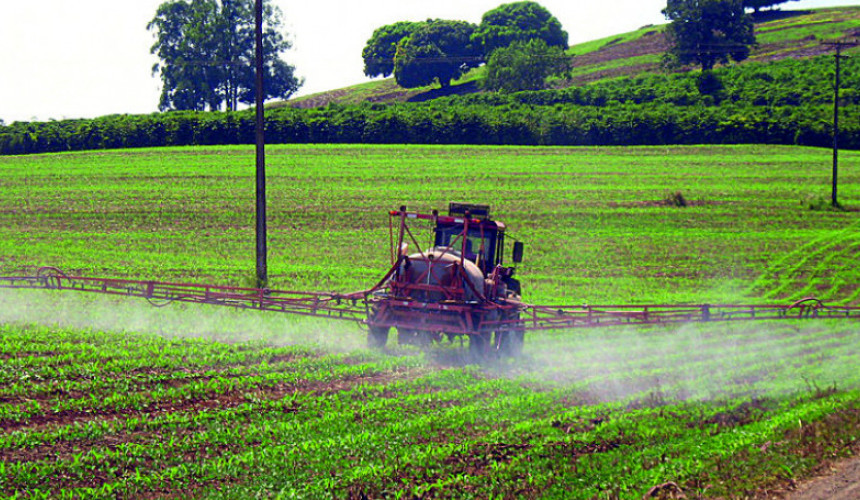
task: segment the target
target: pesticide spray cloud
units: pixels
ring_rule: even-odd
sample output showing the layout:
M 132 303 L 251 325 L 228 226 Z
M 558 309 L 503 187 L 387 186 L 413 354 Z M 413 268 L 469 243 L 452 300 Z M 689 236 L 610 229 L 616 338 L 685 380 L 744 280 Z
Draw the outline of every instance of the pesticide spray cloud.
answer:
M 855 323 L 848 321 L 780 320 L 771 322 L 701 323 L 667 327 L 587 329 L 545 335 L 535 334 L 528 341 L 528 376 L 568 386 L 597 401 L 617 401 L 655 397 L 680 400 L 708 400 L 739 396 L 775 396 L 830 387 L 849 388 L 860 386 L 856 360 L 860 353 Z
M 355 324 L 287 316 L 282 314 L 191 304 L 172 304 L 166 307 L 154 307 L 142 299 L 120 297 L 114 298 L 68 291 L 64 292 L 36 290 L 0 290 L 0 324 L 36 324 L 45 326 L 111 332 L 129 332 L 159 335 L 168 338 L 195 338 L 226 342 L 262 342 L 269 345 L 282 346 L 299 344 L 317 347 L 328 352 L 348 352 L 364 347 L 363 332 Z
M 664 327 L 587 329 L 528 334 L 523 359 L 506 361 L 504 374 L 554 384 L 597 401 L 623 401 L 655 396 L 685 400 L 709 400 L 735 396 L 774 396 L 835 386 L 841 389 L 860 387 L 860 370 L 856 370 L 860 346 L 855 322 L 846 320 L 783 320 L 766 322 L 703 323 Z M 141 299 L 41 290 L 0 290 L 0 323 L 31 324 L 98 331 L 153 334 L 168 338 L 194 338 L 225 342 L 258 342 L 278 346 L 305 344 L 329 352 L 347 352 L 365 349 L 364 331 L 352 323 L 203 305 L 177 304 L 157 309 Z M 427 358 L 433 365 L 435 356 Z

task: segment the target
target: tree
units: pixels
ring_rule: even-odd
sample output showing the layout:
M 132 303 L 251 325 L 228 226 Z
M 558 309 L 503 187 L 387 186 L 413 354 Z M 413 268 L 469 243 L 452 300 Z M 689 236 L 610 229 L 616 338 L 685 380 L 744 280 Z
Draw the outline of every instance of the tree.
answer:
M 163 85 L 159 109 L 182 109 L 203 110 L 208 105 L 214 109 L 221 105 L 222 99 L 213 88 L 213 83 L 218 82 L 214 66 L 201 63 L 215 59 L 214 49 L 209 41 L 213 38 L 208 32 L 210 28 L 207 22 L 215 16 L 216 4 L 212 1 L 200 0 L 190 4 L 183 1 L 168 2 L 159 6 L 155 18 L 148 24 L 147 29 L 157 31 L 157 42 L 152 48 L 152 52 L 157 54 L 162 62 L 153 65 L 153 74 L 160 73 Z
M 254 0 L 170 0 L 160 5 L 155 15 L 146 28 L 155 32 L 156 42 L 150 51 L 162 61 L 153 66 L 153 74 L 159 74 L 163 84 L 159 107 L 162 110 L 176 109 L 193 110 L 219 110 L 224 103 L 228 110 L 235 110 L 239 103 L 251 104 L 255 101 Z M 264 45 L 265 97 L 287 99 L 303 84 L 294 74 L 295 68 L 281 59 L 280 55 L 292 46 L 281 30 L 282 23 L 280 10 L 264 0 Z
M 367 43 L 362 53 L 364 64 L 364 74 L 369 77 L 381 76 L 386 77 L 390 76 L 394 70 L 394 61 L 398 44 L 405 38 L 409 36 L 419 27 L 421 23 L 409 22 L 405 21 L 383 26 L 375 30 L 371 38 Z
M 672 43 L 668 54 L 670 62 L 682 65 L 691 63 L 701 65 L 703 71 L 709 71 L 718 63 L 726 63 L 730 60 L 741 61 L 749 56 L 750 46 L 755 44 L 752 17 L 745 13 L 743 0 L 668 0 L 667 6 L 662 12 L 670 22 L 666 31 Z
M 472 67 L 477 67 L 483 60 L 478 49 L 471 44 L 471 36 L 474 32 L 476 25 L 462 21 L 430 20 L 419 25 L 412 34 L 399 42 L 394 59 L 394 75 L 398 85 L 408 89 L 432 84 L 437 81 L 443 88 L 449 86 L 452 80 L 459 77 Z
M 527 42 L 532 39 L 542 39 L 548 46 L 568 49 L 568 33 L 562 29 L 561 23 L 546 9 L 538 3 L 529 1 L 521 1 L 512 3 L 504 4 L 484 14 L 481 22 L 473 36 L 473 41 L 481 46 L 484 54 L 488 56 L 495 50 L 502 47 L 506 47 L 517 41 Z
M 543 89 L 548 76 L 570 71 L 570 57 L 566 55 L 563 49 L 557 46 L 549 46 L 543 39 L 533 39 L 526 42 L 516 41 L 509 46 L 496 49 L 492 54 L 487 64 L 487 72 L 486 77 L 482 84 L 485 89 L 508 92 Z

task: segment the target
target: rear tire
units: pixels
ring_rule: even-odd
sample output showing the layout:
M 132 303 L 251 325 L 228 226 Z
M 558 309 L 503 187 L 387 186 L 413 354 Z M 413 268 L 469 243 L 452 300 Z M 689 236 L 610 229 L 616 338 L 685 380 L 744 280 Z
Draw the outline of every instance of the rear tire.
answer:
M 368 347 L 372 349 L 383 349 L 387 343 L 389 331 L 389 327 L 369 326 L 367 338 Z
M 499 342 L 499 351 L 501 355 L 516 358 L 521 356 L 524 343 L 525 330 L 518 328 L 517 329 L 509 330 L 497 333 L 500 337 Z
M 525 330 L 522 324 L 519 323 L 520 315 L 518 311 L 513 311 L 506 314 L 505 318 L 505 322 L 501 330 L 496 333 L 496 339 L 497 345 L 500 355 L 516 358 L 521 357 L 524 340 Z
M 488 337 L 481 334 L 469 334 L 469 357 L 471 363 L 480 364 L 484 363 L 488 356 L 490 342 Z
M 403 328 L 397 328 L 397 341 L 399 345 L 421 345 L 421 332 L 415 330 Z

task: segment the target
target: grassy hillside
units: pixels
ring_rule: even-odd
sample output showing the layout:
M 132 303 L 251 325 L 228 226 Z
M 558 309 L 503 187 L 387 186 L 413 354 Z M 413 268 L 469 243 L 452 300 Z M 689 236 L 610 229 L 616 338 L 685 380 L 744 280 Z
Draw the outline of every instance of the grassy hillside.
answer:
M 755 27 L 758 44 L 752 51 L 750 58 L 741 64 L 764 64 L 785 59 L 805 59 L 833 52 L 821 42 L 846 37 L 860 37 L 860 7 L 841 7 L 809 11 L 780 11 L 760 16 Z M 621 77 L 636 76 L 651 72 L 662 72 L 660 61 L 668 46 L 663 26 L 647 26 L 635 31 L 571 46 L 569 52 L 573 57 L 572 79 L 553 82 L 552 88 L 564 88 L 598 82 Z M 388 102 L 424 100 L 439 97 L 440 88 L 403 89 L 396 85 L 392 77 L 332 91 L 306 96 L 272 106 L 319 107 L 330 103 L 353 104 L 365 102 Z M 467 94 L 479 91 L 475 82 L 482 77 L 483 69 L 476 69 L 456 84 L 448 93 Z M 860 53 L 860 49 L 855 48 L 848 52 Z

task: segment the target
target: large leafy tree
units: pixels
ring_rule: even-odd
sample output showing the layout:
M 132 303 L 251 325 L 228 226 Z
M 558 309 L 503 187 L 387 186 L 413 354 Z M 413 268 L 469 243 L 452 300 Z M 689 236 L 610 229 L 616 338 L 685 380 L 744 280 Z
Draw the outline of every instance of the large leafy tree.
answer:
M 544 88 L 547 77 L 569 71 L 571 58 L 565 54 L 563 49 L 557 46 L 548 46 L 543 39 L 533 39 L 526 42 L 522 41 L 513 42 L 510 46 L 496 49 L 491 55 L 487 64 L 487 73 L 482 85 L 485 89 L 506 92 L 511 92 L 525 90 L 536 90 Z
M 153 73 L 160 75 L 163 86 L 159 109 L 218 110 L 224 104 L 228 110 L 235 110 L 239 103 L 251 104 L 255 101 L 254 0 L 170 0 L 160 5 L 147 28 L 155 33 L 156 41 L 151 50 L 161 60 L 153 68 Z M 283 33 L 280 10 L 264 0 L 264 44 L 265 98 L 288 98 L 303 84 L 295 75 L 295 68 L 281 59 L 281 54 L 292 46 Z
M 541 39 L 549 46 L 567 49 L 568 45 L 568 33 L 562 29 L 561 23 L 545 8 L 536 2 L 528 1 L 521 1 L 501 5 L 497 8 L 489 11 L 484 14 L 481 22 L 473 36 L 473 41 L 480 45 L 484 54 L 488 55 L 498 48 L 506 47 L 517 41 L 527 42 L 532 39 Z
M 731 60 L 740 61 L 746 59 L 749 55 L 751 46 L 755 44 L 752 18 L 745 12 L 743 0 L 668 0 L 667 6 L 662 12 L 669 21 L 667 32 L 672 42 L 668 55 L 671 62 L 682 65 L 687 64 L 699 64 L 704 71 L 709 71 L 718 63 L 726 63 Z
M 409 36 L 419 27 L 421 23 L 404 21 L 381 27 L 375 30 L 362 52 L 364 63 L 364 74 L 369 77 L 381 76 L 386 77 L 390 76 L 394 70 L 394 61 L 398 44 L 405 38 Z
M 394 75 L 398 85 L 408 89 L 428 85 L 437 82 L 444 88 L 450 86 L 451 81 L 460 76 L 471 68 L 483 63 L 480 50 L 471 43 L 471 37 L 475 29 L 475 25 L 464 21 L 430 20 L 417 26 L 408 37 L 404 38 L 398 43 L 394 60 Z
M 216 5 L 213 1 L 202 0 L 189 3 L 182 1 L 167 2 L 159 6 L 155 18 L 147 25 L 148 30 L 157 30 L 157 43 L 152 47 L 152 52 L 157 54 L 161 62 L 153 66 L 153 74 L 160 73 L 163 86 L 159 109 L 188 109 L 201 110 L 207 107 L 217 108 L 224 99 L 216 92 L 218 76 L 215 66 L 203 62 L 215 60 L 215 49 L 209 42 L 213 37 L 208 34 L 212 26 L 206 23 L 213 18 Z M 196 43 L 195 40 L 206 40 L 208 43 Z

